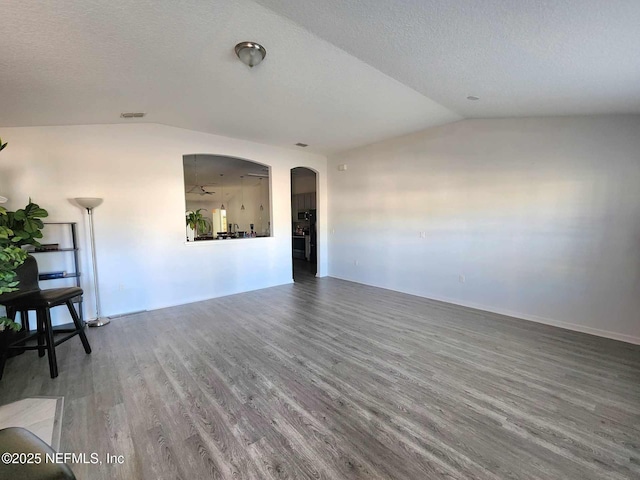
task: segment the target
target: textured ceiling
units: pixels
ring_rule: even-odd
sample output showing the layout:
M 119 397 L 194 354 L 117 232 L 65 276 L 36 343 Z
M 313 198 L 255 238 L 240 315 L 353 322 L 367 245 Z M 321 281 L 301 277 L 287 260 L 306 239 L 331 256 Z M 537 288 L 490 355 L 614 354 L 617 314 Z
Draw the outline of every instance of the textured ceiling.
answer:
M 0 126 L 54 125 L 135 122 L 154 122 L 289 147 L 298 142 L 309 143 L 308 151 L 331 153 L 467 117 L 582 114 L 587 113 L 640 113 L 640 62 L 636 62 L 640 44 L 640 4 L 637 0 L 604 2 L 595 0 L 534 2 L 455 0 L 355 0 L 351 1 L 271 0 L 207 0 L 138 0 L 68 0 L 64 2 L 23 1 L 3 3 L 0 19 L 3 46 L 0 55 Z M 267 48 L 267 59 L 253 70 L 241 64 L 233 53 L 234 44 L 246 40 L 258 41 Z M 144 120 L 122 120 L 120 112 L 146 111 Z M 467 94 L 482 97 L 476 103 L 466 100 Z
M 640 113 L 640 0 L 519 0 L 352 0 L 257 0 L 258 2 L 291 19 L 305 28 L 432 99 L 466 117 L 493 117 L 625 113 Z M 473 103 L 465 98 L 470 95 L 481 98 Z
M 245 188 L 260 188 L 264 194 L 269 192 L 269 169 L 261 164 L 237 158 L 205 154 L 192 154 L 183 156 L 183 165 L 186 200 L 206 201 L 211 200 L 222 200 L 222 192 L 226 200 L 239 193 Z M 202 191 L 194 187 L 203 186 L 205 191 L 211 192 L 213 195 L 202 195 Z M 263 177 L 257 177 L 252 175 L 263 175 Z
M 309 151 L 332 152 L 461 118 L 454 113 L 264 7 L 247 0 L 172 1 L 83 0 L 60 2 L 25 1 L 4 3 L 0 16 L 2 47 L 0 54 L 0 126 L 118 123 L 120 112 L 148 112 L 142 121 L 153 122 L 295 148 L 296 141 L 310 144 Z M 266 61 L 251 70 L 235 57 L 234 44 L 246 40 L 258 41 L 267 48 Z

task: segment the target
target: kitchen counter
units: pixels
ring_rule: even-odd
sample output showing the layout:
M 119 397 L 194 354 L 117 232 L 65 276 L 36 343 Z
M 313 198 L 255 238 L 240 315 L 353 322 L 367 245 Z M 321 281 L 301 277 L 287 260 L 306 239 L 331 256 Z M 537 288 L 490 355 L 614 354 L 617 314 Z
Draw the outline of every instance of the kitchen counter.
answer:
M 273 238 L 268 236 L 257 236 L 255 237 L 242 237 L 234 238 L 236 237 L 231 237 L 224 239 L 213 239 L 192 241 L 188 241 L 184 242 L 185 245 L 189 245 L 193 246 L 200 245 L 208 245 L 214 243 L 218 244 L 221 243 L 236 243 L 229 241 L 242 240 L 254 240 L 260 238 L 260 239 L 269 238 Z

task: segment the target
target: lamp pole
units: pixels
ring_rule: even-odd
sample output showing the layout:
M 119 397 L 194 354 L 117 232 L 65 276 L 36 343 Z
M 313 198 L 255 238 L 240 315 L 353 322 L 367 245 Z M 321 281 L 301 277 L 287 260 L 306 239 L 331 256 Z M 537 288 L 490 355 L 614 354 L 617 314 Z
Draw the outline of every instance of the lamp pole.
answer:
M 86 323 L 91 327 L 100 327 L 106 325 L 111 321 L 107 318 L 101 318 L 100 299 L 96 253 L 94 228 L 93 213 L 94 208 L 100 205 L 104 201 L 100 198 L 75 198 L 76 202 L 81 206 L 86 209 L 89 218 L 91 250 L 92 259 L 93 281 L 95 300 L 96 318 Z

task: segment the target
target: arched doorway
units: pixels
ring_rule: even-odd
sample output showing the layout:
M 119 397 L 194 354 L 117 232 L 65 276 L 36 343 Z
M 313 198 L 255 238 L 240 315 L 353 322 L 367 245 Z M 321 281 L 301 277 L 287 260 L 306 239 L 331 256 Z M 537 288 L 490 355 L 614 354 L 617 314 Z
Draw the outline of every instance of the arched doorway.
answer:
M 318 244 L 317 216 L 318 194 L 318 177 L 315 171 L 305 167 L 291 168 L 291 203 L 292 237 L 293 277 L 296 282 L 315 277 L 317 272 Z

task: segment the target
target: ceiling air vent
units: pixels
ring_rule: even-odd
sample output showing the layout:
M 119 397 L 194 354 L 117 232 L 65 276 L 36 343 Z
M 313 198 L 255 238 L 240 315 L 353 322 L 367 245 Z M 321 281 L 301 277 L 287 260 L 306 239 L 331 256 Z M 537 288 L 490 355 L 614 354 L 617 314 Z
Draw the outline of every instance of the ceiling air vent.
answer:
M 295 145 L 303 148 L 308 147 L 308 144 L 302 143 L 298 142 L 300 143 L 296 143 Z
M 128 118 L 126 119 L 135 118 L 141 118 L 145 116 L 145 113 L 139 112 L 128 112 L 124 113 L 121 113 L 121 118 Z

